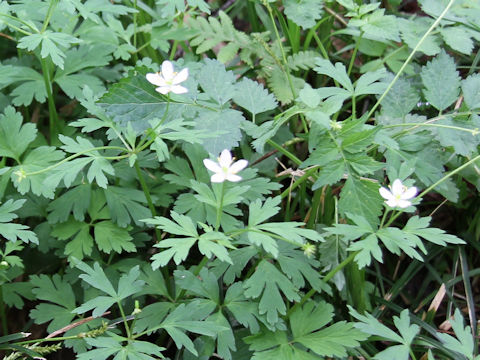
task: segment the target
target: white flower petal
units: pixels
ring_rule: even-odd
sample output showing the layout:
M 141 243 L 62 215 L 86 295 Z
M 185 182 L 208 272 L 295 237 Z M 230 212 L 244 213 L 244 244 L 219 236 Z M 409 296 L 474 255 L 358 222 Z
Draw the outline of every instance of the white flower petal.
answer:
M 224 182 L 226 178 L 224 173 L 216 173 L 215 174 L 211 176 L 211 182 L 215 183 L 219 183 Z
M 393 183 L 391 189 L 392 189 L 392 193 L 395 197 L 396 196 L 403 194 L 404 190 L 404 187 L 401 181 L 402 180 L 396 179 Z
M 165 84 L 165 82 L 162 76 L 161 76 L 157 73 L 147 73 L 146 76 L 147 81 L 148 81 L 153 84 L 159 86 L 164 86 Z
M 226 175 L 226 180 L 233 182 L 237 182 L 243 179 L 240 176 L 230 173 Z
M 228 149 L 224 149 L 220 155 L 219 159 L 219 163 L 220 167 L 225 168 L 231 167 L 230 166 L 233 160 L 230 152 Z
M 393 208 L 396 207 L 398 202 L 397 199 L 393 198 L 387 201 L 386 202 L 387 205 Z
M 380 195 L 385 199 L 387 200 L 391 200 L 395 198 L 394 197 L 392 193 L 386 188 L 385 187 L 381 187 L 379 190 Z
M 174 76 L 174 69 L 173 64 L 169 61 L 167 60 L 163 62 L 161 67 L 162 69 L 161 74 L 167 82 L 168 81 L 172 81 L 172 80 Z
M 229 169 L 229 172 L 235 174 L 244 169 L 248 165 L 248 161 L 243 159 L 241 160 L 239 160 L 232 164 Z
M 188 79 L 189 73 L 188 68 L 183 68 L 179 73 L 175 75 L 172 81 L 172 84 L 176 85 Z
M 204 165 L 207 169 L 212 171 L 216 173 L 221 173 L 223 172 L 221 166 L 220 168 L 219 164 L 209 159 L 204 159 L 203 161 Z
M 401 199 L 397 201 L 397 206 L 401 208 L 406 208 L 410 206 L 411 206 L 411 202 L 406 200 Z
M 407 200 L 411 199 L 415 197 L 417 193 L 417 188 L 415 187 L 410 187 L 402 194 L 401 199 L 403 200 Z
M 170 87 L 172 92 L 176 94 L 183 94 L 188 92 L 188 89 L 182 86 L 178 85 L 174 85 Z
M 160 93 L 164 95 L 168 94 L 171 90 L 171 87 L 169 86 L 162 86 L 155 89 L 155 90 Z

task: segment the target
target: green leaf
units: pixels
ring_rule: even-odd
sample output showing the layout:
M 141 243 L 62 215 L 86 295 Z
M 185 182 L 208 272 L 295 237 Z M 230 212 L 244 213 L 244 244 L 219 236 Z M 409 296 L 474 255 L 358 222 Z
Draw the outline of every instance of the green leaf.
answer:
M 466 105 L 471 109 L 476 109 L 480 108 L 480 74 L 473 74 L 462 81 L 462 90 L 464 97 Z
M 79 171 L 88 165 L 90 165 L 87 172 L 87 180 L 92 183 L 95 178 L 96 184 L 103 188 L 107 187 L 108 181 L 105 174 L 114 175 L 114 169 L 109 160 L 105 159 L 96 149 L 92 151 L 95 147 L 89 140 L 78 136 L 75 140 L 66 136 L 60 134 L 59 139 L 64 145 L 60 146 L 63 150 L 69 153 L 81 153 L 85 154 L 85 157 L 73 160 L 62 165 L 55 169 L 55 173 L 51 175 L 51 181 L 57 181 L 64 180 L 66 186 L 69 186 L 76 177 Z
M 242 134 L 240 130 L 241 125 L 245 120 L 241 112 L 232 109 L 228 109 L 217 112 L 210 112 L 201 114 L 196 122 L 195 129 L 199 130 L 210 136 L 202 141 L 204 148 L 211 154 L 217 155 L 225 149 L 231 149 L 237 147 L 242 137 Z
M 230 238 L 220 232 L 212 231 L 208 231 L 201 235 L 198 240 L 198 245 L 199 251 L 209 259 L 215 256 L 220 260 L 228 263 L 233 264 L 232 260 L 228 253 L 227 248 L 234 248 L 230 242 Z
M 449 107 L 452 103 L 456 101 L 459 95 L 460 87 L 460 79 L 454 60 L 443 50 L 439 55 L 422 68 L 421 75 L 422 81 L 425 87 L 424 94 L 427 101 L 437 109 L 442 111 Z
M 245 281 L 244 286 L 245 290 L 244 295 L 249 298 L 256 298 L 260 297 L 259 310 L 259 314 L 266 314 L 267 320 L 272 325 L 279 321 L 279 314 L 286 315 L 286 307 L 280 292 L 290 301 L 299 301 L 300 297 L 297 290 L 289 279 L 284 275 L 273 265 L 266 260 L 262 260 L 251 277 Z
M 235 75 L 230 71 L 225 71 L 225 66 L 216 60 L 208 59 L 204 59 L 205 64 L 198 75 L 198 80 L 199 84 L 207 96 L 218 104 L 223 105 L 227 102 L 232 99 L 236 91 L 235 84 Z
M 362 75 L 355 83 L 355 88 L 354 92 L 355 96 L 370 94 L 382 94 L 386 89 L 388 84 L 384 80 L 386 76 L 386 72 L 385 69 L 380 69 L 375 71 L 370 71 Z
M 99 249 L 109 255 L 112 250 L 118 253 L 122 253 L 123 251 L 130 252 L 134 252 L 136 248 L 134 244 L 131 242 L 132 238 L 126 229 L 121 228 L 110 221 L 100 221 L 94 225 L 94 235 L 95 241 Z
M 444 346 L 449 349 L 465 356 L 469 359 L 474 359 L 474 341 L 471 329 L 468 325 L 464 327 L 464 322 L 463 318 L 459 309 L 456 309 L 453 319 L 449 320 L 455 333 L 456 338 L 450 335 L 443 333 L 437 333 L 438 338 L 442 341 Z
M 133 220 L 137 226 L 143 224 L 140 220 L 150 217 L 151 213 L 149 209 L 143 205 L 147 203 L 145 195 L 142 191 L 135 189 L 126 187 L 108 186 L 104 191 L 108 207 L 110 211 L 111 219 L 121 227 L 127 227 Z
M 403 19 L 401 18 L 397 19 L 403 41 L 407 44 L 410 49 L 412 49 L 416 47 L 420 40 L 425 34 L 434 21 L 426 17 L 419 17 L 421 18 L 409 19 Z M 433 56 L 441 52 L 441 48 L 440 47 L 441 41 L 438 35 L 430 33 L 422 43 L 418 49 L 418 50 L 429 56 Z
M 91 195 L 91 184 L 81 184 L 67 191 L 48 204 L 47 209 L 49 212 L 47 219 L 49 223 L 53 224 L 67 221 L 71 214 L 76 221 L 83 221 L 85 218 L 85 214 L 90 205 Z
M 318 269 L 320 267 L 320 263 L 315 259 L 306 257 L 302 250 L 295 249 L 293 245 L 285 243 L 280 243 L 279 248 L 279 254 L 277 258 L 277 261 L 282 271 L 292 282 L 295 287 L 299 289 L 303 288 L 306 284 L 306 280 L 318 293 L 324 290 L 325 286 L 320 277 Z
M 371 224 L 379 224 L 379 219 L 378 218 L 381 214 L 383 203 L 378 191 L 379 185 L 373 182 L 359 179 L 353 176 L 350 176 L 345 183 L 340 195 L 339 210 L 343 215 L 347 212 L 353 213 L 362 216 Z
M 34 149 L 27 154 L 23 160 L 21 165 L 14 167 L 11 178 L 17 190 L 22 194 L 24 194 L 30 191 L 34 194 L 43 196 L 47 198 L 53 198 L 56 186 L 44 184 L 44 180 L 48 177 L 48 172 L 44 172 L 39 174 L 29 176 L 28 173 L 31 173 L 43 170 L 63 159 L 64 155 L 62 151 L 57 150 L 53 147 L 41 146 Z M 19 172 L 25 172 L 28 176 L 25 178 L 21 178 L 15 174 Z
M 88 348 L 94 347 L 95 349 L 78 354 L 77 359 L 82 360 L 105 360 L 116 354 L 114 359 L 143 360 L 152 360 L 156 358 L 164 358 L 161 352 L 166 349 L 150 342 L 140 341 L 136 340 L 130 341 L 124 346 L 122 345 L 123 339 L 119 337 L 105 337 L 101 336 L 96 338 L 87 338 L 86 341 L 90 347 Z
M 231 312 L 236 320 L 245 327 L 250 329 L 252 333 L 258 332 L 259 328 L 257 319 L 261 317 L 258 311 L 258 305 L 254 302 L 251 301 L 244 296 L 243 282 L 236 282 L 228 287 L 224 300 L 224 305 L 227 310 Z
M 71 239 L 65 247 L 64 254 L 81 260 L 86 255 L 90 255 L 93 247 L 93 239 L 90 233 L 90 227 L 88 224 L 74 220 L 70 218 L 68 221 L 54 225 L 51 235 L 61 240 L 66 240 Z
M 102 107 L 107 115 L 115 122 L 126 128 L 128 123 L 131 123 L 132 128 L 136 131 L 142 131 L 151 127 L 149 120 L 162 118 L 167 106 L 167 98 L 155 91 L 155 87 L 147 81 L 145 77 L 146 69 L 141 69 L 113 85 L 105 95 L 98 101 L 98 105 Z M 168 114 L 166 115 L 165 122 L 181 117 L 181 115 L 187 106 L 193 106 L 186 104 L 182 104 L 171 102 L 168 108 Z
M 464 244 L 465 242 L 456 236 L 445 233 L 445 231 L 441 229 L 435 228 L 430 226 L 431 217 L 419 217 L 416 215 L 409 219 L 403 230 L 404 233 L 408 234 L 408 236 L 419 237 L 438 245 L 445 246 L 448 244 Z
M 272 71 L 271 76 L 267 78 L 267 83 L 270 89 L 274 94 L 277 100 L 283 104 L 287 104 L 291 103 L 294 99 L 294 95 L 292 92 L 292 88 L 290 85 L 289 78 L 283 70 L 279 67 L 275 67 Z M 297 94 L 304 87 L 305 83 L 303 79 L 290 75 L 290 80 L 292 81 L 293 89 Z
M 318 53 L 315 51 L 310 51 L 300 51 L 296 53 L 292 54 L 287 57 L 287 64 L 289 68 L 295 71 L 301 70 L 309 70 L 315 66 L 315 60 L 318 56 Z
M 253 116 L 266 111 L 276 109 L 277 103 L 273 95 L 268 93 L 267 89 L 264 89 L 263 85 L 244 77 L 240 82 L 236 83 L 235 88 L 235 95 L 233 96 L 233 100 L 236 104 L 249 111 Z
M 436 124 L 455 127 L 472 130 L 472 132 L 457 130 L 449 128 L 440 128 L 442 127 L 431 128 L 432 131 L 436 136 L 442 146 L 449 147 L 453 147 L 455 155 L 457 154 L 468 157 L 475 153 L 480 142 L 479 136 L 474 134 L 480 127 L 480 118 L 477 116 L 472 116 L 468 119 L 446 117 L 436 122 Z
M 328 60 L 320 58 L 317 58 L 316 63 L 317 67 L 313 68 L 319 74 L 325 75 L 330 77 L 337 81 L 341 85 L 352 94 L 354 93 L 354 88 L 352 83 L 348 75 L 345 67 L 342 63 L 338 62 L 334 65 Z
M 354 328 L 352 323 L 338 322 L 326 327 L 325 326 L 333 320 L 333 307 L 323 301 L 319 303 L 309 302 L 302 307 L 297 307 L 290 317 L 291 336 L 285 331 L 278 330 L 274 332 L 264 330 L 260 333 L 243 339 L 246 343 L 250 344 L 250 349 L 256 351 L 253 359 L 263 360 L 268 359 L 293 359 L 312 360 L 322 356 L 346 358 L 348 350 L 358 347 L 361 341 L 365 340 L 367 336 Z M 307 353 L 306 350 L 312 351 Z
M 75 266 L 85 273 L 78 276 L 87 283 L 92 286 L 109 295 L 107 296 L 99 296 L 90 300 L 72 311 L 79 314 L 81 314 L 94 308 L 92 315 L 96 317 L 100 316 L 115 303 L 119 302 L 128 297 L 141 291 L 144 285 L 144 281 L 137 279 L 140 275 L 139 266 L 133 267 L 130 272 L 121 276 L 118 283 L 118 290 L 114 289 L 110 281 L 106 276 L 103 270 L 98 263 L 94 263 L 93 268 L 82 262 L 80 262 Z
M 37 236 L 34 232 L 30 231 L 28 226 L 16 223 L 12 223 L 11 221 L 19 217 L 14 212 L 22 207 L 26 200 L 15 200 L 11 199 L 6 202 L 0 206 L 0 232 L 1 236 L 10 241 L 14 242 L 18 239 L 26 243 L 30 242 L 38 244 L 38 240 Z
M 51 321 L 47 329 L 50 333 L 63 327 L 69 324 L 76 315 L 72 312 L 76 307 L 75 295 L 70 284 L 63 279 L 58 274 L 54 274 L 51 278 L 45 275 L 34 275 L 30 277 L 30 282 L 33 286 L 33 292 L 38 300 L 48 301 L 50 303 L 42 303 L 36 306 L 30 313 L 36 324 L 40 324 Z
M 458 26 L 452 26 L 450 27 L 443 27 L 440 32 L 446 44 L 454 50 L 467 55 L 471 54 L 474 47 L 474 43 L 472 39 L 470 34 L 466 28 Z
M 312 28 L 321 17 L 323 13 L 323 1 L 311 0 L 287 0 L 284 4 L 284 11 L 287 18 L 304 29 Z
M 410 324 L 408 309 L 403 310 L 400 315 L 400 317 L 394 317 L 394 324 L 401 334 L 399 335 L 389 328 L 381 323 L 375 318 L 371 314 L 361 315 L 350 306 L 348 306 L 351 315 L 361 322 L 355 324 L 355 327 L 368 334 L 379 336 L 387 340 L 400 343 L 402 345 L 389 346 L 387 349 L 380 352 L 375 355 L 375 359 L 382 360 L 408 360 L 409 358 L 411 345 L 414 339 L 420 331 L 420 327 L 417 325 Z
M 40 53 L 42 58 L 50 57 L 54 64 L 63 69 L 65 54 L 60 48 L 68 48 L 72 44 L 80 42 L 78 39 L 70 35 L 63 33 L 58 33 L 47 30 L 41 33 L 35 34 L 22 37 L 18 43 L 17 47 L 21 49 L 26 49 L 30 51 L 34 50 L 41 44 L 41 51 Z
M 420 100 L 420 95 L 418 91 L 408 79 L 400 77 L 384 98 L 382 102 L 382 114 L 384 114 L 394 118 L 402 118 L 411 112 Z M 390 75 L 389 80 L 394 79 Z
M 381 41 L 391 40 L 396 42 L 400 41 L 398 25 L 397 24 L 397 18 L 392 15 L 385 15 L 385 9 L 379 9 L 358 19 L 354 19 L 350 20 L 349 25 L 359 27 L 363 31 L 366 38 Z M 372 6 L 376 5 L 374 2 Z
M 228 328 L 209 321 L 198 321 L 198 315 L 202 315 L 202 311 L 199 311 L 199 302 L 193 302 L 187 305 L 183 304 L 179 305 L 176 309 L 165 318 L 159 326 L 167 331 L 167 332 L 172 338 L 179 349 L 183 347 L 183 346 L 196 356 L 197 354 L 192 341 L 185 335 L 185 331 L 188 331 L 209 336 L 216 336 L 218 332 L 228 330 Z M 207 315 L 214 309 L 210 307 Z
M 0 116 L 0 156 L 9 157 L 19 161 L 21 156 L 25 151 L 29 145 L 37 136 L 37 129 L 34 123 L 29 123 L 22 125 L 23 119 L 21 113 L 15 111 L 14 107 L 8 106 Z
M 299 308 L 291 315 L 290 322 L 294 341 L 301 344 L 321 356 L 328 356 L 347 357 L 347 349 L 355 348 L 360 345 L 359 341 L 367 339 L 365 334 L 353 328 L 353 323 L 339 322 L 335 323 L 328 327 L 321 329 L 332 320 L 333 314 L 333 307 L 325 302 L 321 302 L 316 306 L 312 301 L 303 306 L 303 308 Z

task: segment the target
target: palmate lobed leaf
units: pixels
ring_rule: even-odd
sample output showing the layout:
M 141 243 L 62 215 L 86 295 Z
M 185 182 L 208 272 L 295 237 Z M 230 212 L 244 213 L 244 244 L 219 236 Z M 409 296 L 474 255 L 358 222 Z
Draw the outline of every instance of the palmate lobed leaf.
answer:
M 30 231 L 28 226 L 10 222 L 19 217 L 14 212 L 22 207 L 26 200 L 18 200 L 14 201 L 11 199 L 0 205 L 0 232 L 1 236 L 10 241 L 14 242 L 18 239 L 26 243 L 30 242 L 38 244 L 38 240 L 37 236 L 34 232 Z
M 15 110 L 12 106 L 8 106 L 0 116 L 0 156 L 10 157 L 18 161 L 30 144 L 37 136 L 37 129 L 34 123 L 27 123 L 22 125 L 23 119 L 21 113 L 15 111 Z
M 333 318 L 333 307 L 325 302 L 316 303 L 312 301 L 307 303 L 302 307 L 297 307 L 290 316 L 290 322 L 291 336 L 285 331 L 278 330 L 274 332 L 264 330 L 258 334 L 245 338 L 244 341 L 250 345 L 250 349 L 255 351 L 253 359 L 263 360 L 268 359 L 317 359 L 322 356 L 345 358 L 348 350 L 359 346 L 361 341 L 367 338 L 366 334 L 354 328 L 354 323 L 338 322 L 325 327 Z
M 30 278 L 30 282 L 33 286 L 33 292 L 38 299 L 50 302 L 48 303 L 42 303 L 38 305 L 30 312 L 30 316 L 35 320 L 35 323 L 40 324 L 51 321 L 48 327 L 48 331 L 52 332 L 69 324 L 76 315 L 72 312 L 76 306 L 76 299 L 71 284 L 57 274 L 54 274 L 51 278 L 45 275 L 35 275 Z
M 65 54 L 59 47 L 67 48 L 71 45 L 82 41 L 65 33 L 53 32 L 49 30 L 43 31 L 45 32 L 25 36 L 21 38 L 18 44 L 18 48 L 33 51 L 41 44 L 41 49 L 40 53 L 42 58 L 50 57 L 54 64 L 63 69 Z
M 291 301 L 296 301 L 300 300 L 297 290 L 288 278 L 284 275 L 272 264 L 265 260 L 262 260 L 251 277 L 245 281 L 244 285 L 245 291 L 244 295 L 249 298 L 256 298 L 260 297 L 259 310 L 259 314 L 266 314 L 267 321 L 271 324 L 276 324 L 279 320 L 279 314 L 286 315 L 286 307 L 284 301 L 280 292 L 282 292 L 287 299 Z
M 80 261 L 76 266 L 79 269 L 84 272 L 79 277 L 90 285 L 108 295 L 109 296 L 98 296 L 90 300 L 73 310 L 76 313 L 81 314 L 93 309 L 92 315 L 96 317 L 100 316 L 114 304 L 123 300 L 128 297 L 141 291 L 145 284 L 143 280 L 139 280 L 140 272 L 138 265 L 134 267 L 127 273 L 121 276 L 118 282 L 117 290 L 115 290 L 112 284 L 105 274 L 103 270 L 98 263 L 94 263 L 92 267 Z

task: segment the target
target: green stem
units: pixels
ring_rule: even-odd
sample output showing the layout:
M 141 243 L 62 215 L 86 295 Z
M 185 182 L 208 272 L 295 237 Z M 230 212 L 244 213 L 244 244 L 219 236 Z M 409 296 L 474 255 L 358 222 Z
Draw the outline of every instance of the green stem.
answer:
M 356 57 L 360 43 L 361 40 L 363 35 L 363 32 L 361 32 L 359 36 L 356 40 L 355 47 L 352 54 L 349 65 L 347 73 L 349 77 L 351 74 L 351 73 Z
M 90 152 L 100 150 L 121 150 L 125 152 L 128 152 L 125 148 L 116 146 L 99 146 L 101 147 L 96 147 L 85 150 L 74 154 L 62 160 L 57 163 L 40 170 L 24 174 L 26 175 L 24 176 L 29 176 L 41 174 L 45 172 L 47 172 L 63 164 L 84 154 Z
M 412 59 L 415 54 L 426 39 L 429 35 L 436 27 L 447 13 L 450 8 L 453 4 L 455 0 L 450 0 L 443 12 L 440 15 L 423 36 L 416 45 L 397 73 L 396 75 L 387 88 L 381 96 L 377 101 L 368 114 L 367 118 L 370 118 L 373 114 L 382 101 L 392 88 L 403 72 Z
M 46 338 L 29 340 L 13 343 L 13 345 L 19 345 L 21 346 L 31 344 L 47 342 L 54 342 L 67 340 L 76 339 L 81 339 L 81 337 L 77 335 L 76 335 L 71 336 L 58 337 Z M 17 350 L 19 349 L 15 349 L 13 350 Z
M 144 193 L 151 213 L 153 217 L 157 216 L 156 212 L 150 193 L 149 189 L 146 183 L 145 179 L 139 166 L 138 161 L 135 161 L 135 164 L 134 164 L 138 179 L 141 185 L 142 189 Z M 159 230 L 156 228 L 157 239 L 159 240 L 161 239 Z
M 341 270 L 351 262 L 353 261 L 355 257 L 359 252 L 360 251 L 355 251 L 357 252 L 352 253 L 343 261 L 339 264 L 326 275 L 322 280 L 326 283 L 331 280 L 336 273 Z M 287 313 L 287 317 L 289 317 L 294 310 L 303 304 L 316 293 L 316 289 L 312 289 L 302 297 L 302 299 L 291 308 L 289 310 Z
M 292 153 L 287 150 L 283 147 L 272 140 L 270 139 L 266 141 L 268 142 L 267 143 L 278 151 L 286 156 L 291 160 L 297 165 L 303 164 L 301 163 L 303 162 Z
M 410 348 L 409 347 L 409 351 L 411 358 L 411 360 L 416 360 L 416 358 L 412 349 Z
M 283 71 L 286 75 L 292 92 L 293 98 L 297 97 L 293 84 L 288 68 L 286 56 L 281 39 L 273 14 L 272 8 L 271 8 L 269 3 L 268 2 L 264 2 L 264 4 L 267 8 L 274 30 L 279 46 L 282 56 L 283 64 L 282 69 Z
M 389 211 L 387 208 L 384 213 L 379 227 L 380 229 L 383 228 L 384 222 L 385 222 L 386 216 Z
M 135 64 L 136 63 L 138 59 L 138 55 L 137 55 L 139 51 L 137 48 L 137 12 L 133 13 L 133 45 L 136 50 L 133 54 L 134 60 Z M 137 0 L 134 0 L 134 9 L 138 11 L 137 2 Z
M 50 77 L 50 71 L 49 71 L 46 59 L 40 58 L 43 76 L 48 99 L 49 117 L 50 139 L 51 144 L 54 140 L 57 134 L 58 116 L 52 91 L 52 83 Z
M 400 124 L 397 124 L 387 125 L 382 128 L 391 128 L 409 126 L 413 126 L 411 127 L 413 128 L 404 130 L 407 131 L 420 127 L 433 127 L 450 129 L 460 131 L 468 132 L 472 134 L 474 136 L 478 135 L 480 133 L 479 129 L 471 129 L 454 126 L 440 124 L 428 123 L 404 123 Z M 444 116 L 440 116 L 441 119 Z
M 3 294 L 3 285 L 0 285 L 0 316 L 2 327 L 3 336 L 9 335 L 8 334 L 8 324 L 6 316 L 4 299 Z
M 26 26 L 30 29 L 34 31 L 32 32 L 38 33 L 38 29 L 37 29 L 29 24 L 29 23 L 19 18 L 8 14 L 2 13 L 0 13 L 0 16 L 3 16 L 11 19 L 17 21 Z M 32 33 L 30 33 L 22 29 L 10 24 L 8 24 L 8 26 L 13 28 L 18 31 L 26 35 L 32 35 Z
M 123 307 L 120 301 L 117 302 L 117 303 L 119 307 L 120 312 L 123 319 L 124 324 L 128 339 L 131 339 L 131 333 L 130 328 L 127 321 Z
M 157 135 L 155 132 L 164 122 L 166 119 L 169 110 L 170 100 L 170 94 L 168 94 L 167 99 L 167 103 L 164 114 L 163 115 L 160 121 L 155 127 L 150 129 L 147 133 L 144 139 L 139 144 L 137 148 L 137 152 L 140 152 L 146 148 L 155 141 Z M 151 140 L 147 140 L 150 136 Z
M 50 3 L 49 7 L 47 11 L 47 14 L 42 27 L 41 33 L 45 32 L 47 28 L 51 18 L 53 14 L 54 9 L 58 2 L 58 0 L 51 0 Z
M 225 186 L 225 182 L 222 182 L 221 187 L 221 191 L 219 199 L 218 197 L 217 209 L 216 222 L 215 227 L 215 231 L 218 231 L 220 227 L 222 213 L 223 211 L 223 201 Z

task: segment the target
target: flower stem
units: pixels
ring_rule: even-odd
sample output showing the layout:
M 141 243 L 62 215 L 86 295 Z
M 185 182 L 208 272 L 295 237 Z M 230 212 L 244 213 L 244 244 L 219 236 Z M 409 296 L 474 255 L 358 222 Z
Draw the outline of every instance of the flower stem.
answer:
M 117 303 L 119 307 L 120 312 L 123 319 L 124 324 L 128 339 L 131 339 L 131 333 L 130 328 L 127 321 L 123 307 L 120 301 L 117 302 Z
M 0 285 L 0 315 L 2 328 L 3 336 L 9 335 L 8 334 L 8 325 L 6 316 L 4 299 L 3 294 L 3 287 L 4 286 Z
M 43 58 L 40 59 L 45 86 L 45 88 L 47 93 L 49 113 L 50 144 L 54 141 L 56 134 L 57 136 L 58 116 L 52 90 L 52 83 L 50 78 L 50 74 L 47 62 L 47 60 Z
M 221 191 L 219 199 L 218 197 L 217 210 L 217 214 L 216 218 L 215 231 L 218 231 L 220 227 L 221 222 L 221 218 L 223 210 L 223 201 L 225 186 L 225 182 L 222 182 L 221 187 Z
M 140 152 L 146 148 L 155 141 L 157 135 L 155 132 L 164 122 L 166 119 L 169 110 L 170 100 L 170 94 L 168 94 L 167 99 L 167 104 L 165 110 L 165 111 L 160 121 L 155 127 L 150 129 L 147 133 L 145 137 L 139 144 L 137 148 L 137 153 Z M 151 137 L 150 141 L 148 138 Z

